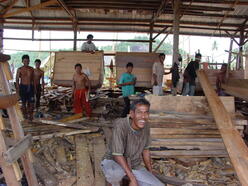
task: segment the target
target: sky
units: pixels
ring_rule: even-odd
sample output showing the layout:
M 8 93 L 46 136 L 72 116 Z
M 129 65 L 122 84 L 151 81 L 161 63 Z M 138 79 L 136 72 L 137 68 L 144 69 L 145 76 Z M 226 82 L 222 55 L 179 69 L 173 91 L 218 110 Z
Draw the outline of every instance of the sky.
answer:
M 214 53 L 214 58 L 218 63 L 227 62 L 228 54 L 225 50 L 229 50 L 230 40 L 229 38 L 208 37 L 196 36 L 180 36 L 179 48 L 181 48 L 192 55 L 194 55 L 199 49 L 203 57 L 203 60 L 207 61 L 209 59 L 206 57 L 210 57 L 213 55 L 212 46 L 214 41 L 216 41 L 218 49 Z M 4 40 L 4 53 L 9 54 L 14 53 L 21 50 L 28 51 L 48 51 L 57 49 L 72 48 L 74 43 L 71 41 L 59 41 L 47 42 L 16 40 Z M 91 32 L 94 36 L 95 39 L 131 39 L 137 36 L 148 36 L 147 34 L 133 33 L 117 33 L 95 32 Z M 57 31 L 35 31 L 34 37 L 38 39 L 40 38 L 47 39 L 51 38 L 62 39 L 73 39 L 73 32 Z M 32 32 L 28 30 L 16 30 L 4 29 L 4 37 L 17 38 L 32 38 Z M 95 41 L 95 43 L 98 47 L 103 46 L 109 45 L 113 45 L 113 42 L 107 42 Z M 90 32 L 79 32 L 78 35 L 78 39 L 82 38 L 83 40 Z M 164 41 L 167 42 L 173 43 L 173 36 L 171 35 Z M 83 41 L 79 41 L 76 46 L 80 47 L 82 45 Z M 162 40 L 164 36 L 162 33 L 157 39 Z M 237 48 L 237 46 L 234 42 L 233 48 Z

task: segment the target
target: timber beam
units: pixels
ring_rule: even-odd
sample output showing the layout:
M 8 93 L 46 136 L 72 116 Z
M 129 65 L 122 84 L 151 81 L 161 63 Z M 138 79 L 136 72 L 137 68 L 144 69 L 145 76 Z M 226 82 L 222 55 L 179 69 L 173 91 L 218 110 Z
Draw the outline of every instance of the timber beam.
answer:
M 231 160 L 233 166 L 242 185 L 248 185 L 248 178 L 247 174 L 248 166 L 248 149 L 246 145 L 238 131 L 234 128 L 234 126 L 233 122 L 231 118 L 220 99 L 211 85 L 204 71 L 205 70 L 199 70 L 197 73 L 200 82 L 206 97 L 208 101 L 208 103 L 212 112 L 217 126 L 222 137 L 223 141 L 228 153 Z

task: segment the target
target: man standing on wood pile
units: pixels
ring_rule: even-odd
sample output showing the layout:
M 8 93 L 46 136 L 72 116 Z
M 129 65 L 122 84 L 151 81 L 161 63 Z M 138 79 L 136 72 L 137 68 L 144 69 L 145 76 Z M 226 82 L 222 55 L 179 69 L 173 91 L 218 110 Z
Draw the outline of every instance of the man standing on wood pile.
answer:
M 163 186 L 164 184 L 159 181 L 153 174 L 152 168 L 149 148 L 150 142 L 150 128 L 148 123 L 150 103 L 144 99 L 140 99 L 138 100 L 134 100 L 131 105 L 130 118 L 129 117 L 117 119 L 114 123 L 114 127 L 112 133 L 112 139 L 110 144 L 108 144 L 108 148 L 103 160 L 101 163 L 101 166 L 107 182 L 113 186 L 119 186 L 124 176 L 127 176 L 129 180 L 129 186 Z M 142 160 L 146 166 L 144 168 L 141 164 Z
M 75 114 L 84 112 L 83 111 L 83 106 L 85 109 L 87 117 L 90 117 L 91 115 L 91 108 L 89 102 L 90 83 L 90 81 L 87 75 L 83 73 L 82 72 L 82 65 L 80 64 L 76 64 L 75 67 L 75 71 L 76 71 L 73 76 L 73 80 L 72 91 L 73 100 L 74 110 Z
M 35 96 L 35 100 L 36 98 L 35 103 L 36 108 L 37 112 L 40 106 L 40 99 L 41 95 L 44 95 L 44 85 L 45 87 L 44 78 L 44 71 L 43 71 L 40 69 L 41 61 L 40 59 L 36 59 L 35 61 L 34 78 L 34 82 Z
M 33 120 L 34 100 L 34 69 L 28 65 L 30 60 L 28 55 L 23 55 L 22 58 L 23 66 L 19 68 L 18 68 L 16 76 L 16 91 L 19 95 L 21 99 L 22 103 L 22 112 L 24 116 L 24 118 L 32 121 Z
M 87 41 L 83 43 L 83 45 L 81 47 L 81 51 L 91 53 L 96 53 L 94 52 L 98 50 L 94 43 L 92 42 L 93 38 L 93 35 L 91 34 L 90 33 L 87 37 Z
M 165 73 L 164 68 L 164 63 L 165 57 L 166 57 L 164 53 L 160 53 L 159 56 L 159 62 L 155 62 L 153 65 L 152 70 L 152 77 L 153 93 L 155 95 L 162 96 L 163 94 L 163 86 L 162 88 L 163 82 L 163 75 L 169 74 L 170 72 Z
M 217 92 L 218 96 L 224 96 L 226 95 L 223 89 L 222 88 L 222 83 L 223 85 L 226 81 L 226 80 L 227 64 L 222 64 L 220 71 L 217 76 L 216 83 Z
M 194 96 L 195 92 L 195 89 L 196 85 L 195 80 L 197 76 L 196 72 L 199 68 L 199 64 L 201 60 L 201 55 L 199 52 L 195 54 L 195 61 L 191 61 L 187 66 L 185 70 L 183 75 L 184 77 L 184 82 L 182 95 L 185 96 L 189 95 L 190 96 Z
M 124 99 L 125 106 L 123 111 L 121 117 L 126 117 L 130 110 L 130 101 L 129 96 L 134 94 L 135 92 L 135 88 L 136 78 L 132 73 L 133 67 L 133 63 L 129 62 L 128 64 L 127 62 L 126 68 L 127 72 L 122 74 L 120 78 L 118 86 L 122 88 L 122 95 Z

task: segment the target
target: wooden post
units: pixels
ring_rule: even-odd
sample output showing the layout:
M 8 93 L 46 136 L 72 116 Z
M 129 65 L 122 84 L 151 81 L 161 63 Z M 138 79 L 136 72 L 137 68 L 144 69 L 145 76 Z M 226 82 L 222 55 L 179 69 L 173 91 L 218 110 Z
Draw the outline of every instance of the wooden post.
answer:
M 3 23 L 0 23 L 0 53 L 4 52 L 3 51 Z
M 173 26 L 173 62 L 174 64 L 177 60 L 178 62 L 179 50 L 179 29 L 180 13 L 180 8 L 181 0 L 174 0 L 174 6 L 173 13 L 174 11 Z
M 230 41 L 229 53 L 228 56 L 228 65 L 226 74 L 226 78 L 228 81 L 230 68 L 232 54 L 233 40 L 232 38 Z
M 31 160 L 30 159 L 29 153 L 30 152 L 26 151 L 21 158 L 23 166 L 28 182 L 29 185 L 36 186 L 38 185 L 38 183 Z M 16 110 L 14 106 L 12 106 L 7 109 L 9 117 L 11 124 L 11 126 L 13 130 L 14 136 L 17 140 L 21 140 L 24 136 L 24 132 L 22 128 L 20 123 L 20 119 L 18 117 Z M 0 62 L 0 82 L 2 85 L 2 91 L 4 95 L 8 95 L 11 94 L 11 89 L 10 91 L 9 83 L 6 77 L 3 66 L 4 66 L 4 62 Z
M 73 47 L 73 51 L 76 51 L 77 49 L 77 23 L 74 23 L 73 30 L 74 28 L 74 34 Z
M 150 26 L 150 32 L 149 45 L 149 51 L 151 54 L 152 50 L 153 38 L 153 29 L 154 23 L 152 22 Z
M 238 177 L 242 185 L 248 185 L 248 178 L 247 174 L 248 166 L 248 149 L 237 129 L 234 128 L 234 125 L 230 115 L 229 115 L 220 99 L 211 85 L 203 69 L 197 72 L 197 74 L 200 82 L 206 97 L 208 101 L 208 103 L 212 112 L 217 126 L 219 130 L 221 135 L 227 151 L 231 160 L 232 164 L 236 171 Z
M 240 37 L 239 46 L 239 50 L 238 63 L 238 67 L 237 65 L 238 70 L 243 68 L 243 55 L 242 57 L 243 51 L 243 47 L 245 38 L 244 35 L 244 28 L 242 28 L 240 32 Z

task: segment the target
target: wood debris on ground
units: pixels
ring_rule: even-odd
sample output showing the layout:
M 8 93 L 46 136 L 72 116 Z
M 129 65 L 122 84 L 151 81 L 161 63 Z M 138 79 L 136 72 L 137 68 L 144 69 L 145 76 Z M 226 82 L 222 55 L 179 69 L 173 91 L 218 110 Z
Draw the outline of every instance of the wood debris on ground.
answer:
M 121 94 L 109 91 L 99 92 L 90 98 L 93 112 L 93 117 L 91 120 L 73 115 L 70 88 L 55 87 L 46 89 L 46 92 L 41 101 L 40 114 L 33 122 L 23 122 L 23 126 L 25 134 L 31 134 L 33 138 L 33 152 L 35 161 L 34 166 L 41 185 L 48 186 L 56 185 L 61 186 L 67 186 L 80 185 L 83 181 L 86 185 L 105 186 L 105 180 L 100 169 L 100 163 L 106 149 L 106 144 L 110 141 L 112 121 L 120 116 L 123 106 L 123 98 L 116 98 Z M 163 175 L 175 177 L 191 182 L 202 184 L 219 186 L 226 185 L 231 185 L 235 186 L 240 184 L 233 168 L 228 158 L 223 143 L 213 119 L 212 115 L 207 115 L 204 109 L 206 102 L 196 101 L 199 108 L 195 112 L 201 111 L 201 114 L 188 114 L 186 115 L 182 112 L 152 112 L 150 119 L 151 124 L 152 144 L 151 152 L 153 156 L 154 168 Z M 245 128 L 248 121 L 240 116 L 235 119 L 237 128 L 241 133 Z M 13 134 L 6 126 L 6 134 L 10 136 Z M 7 124 L 9 119 L 5 119 Z

